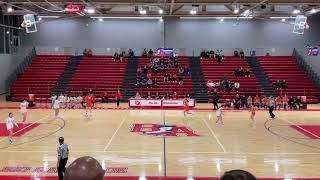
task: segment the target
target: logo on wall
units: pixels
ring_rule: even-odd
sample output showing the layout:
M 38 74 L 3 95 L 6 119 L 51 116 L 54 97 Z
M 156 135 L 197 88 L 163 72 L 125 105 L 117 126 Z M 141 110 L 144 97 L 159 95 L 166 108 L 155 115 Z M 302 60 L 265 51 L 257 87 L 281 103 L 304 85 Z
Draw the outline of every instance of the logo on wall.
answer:
M 133 124 L 130 131 L 134 133 L 143 134 L 141 135 L 157 136 L 155 137 L 164 136 L 174 137 L 181 136 L 186 136 L 190 137 L 195 136 L 199 136 L 196 132 L 187 127 L 183 126 L 170 125 L 154 124 Z
M 140 106 L 141 106 L 141 105 L 140 101 L 135 101 L 135 105 Z

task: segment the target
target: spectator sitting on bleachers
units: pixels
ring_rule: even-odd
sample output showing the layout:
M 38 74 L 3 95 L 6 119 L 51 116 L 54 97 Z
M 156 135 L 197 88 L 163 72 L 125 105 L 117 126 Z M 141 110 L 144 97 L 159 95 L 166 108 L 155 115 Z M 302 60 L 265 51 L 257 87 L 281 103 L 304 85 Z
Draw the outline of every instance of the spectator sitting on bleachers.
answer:
M 125 52 L 124 51 L 120 53 L 119 56 L 119 60 L 122 62 L 125 55 Z
M 223 51 L 221 50 L 217 50 L 216 57 L 218 63 L 222 63 L 224 59 Z
M 234 99 L 234 107 L 236 108 L 240 108 L 241 106 L 241 99 L 238 93 L 237 95 L 236 93 L 236 97 Z
M 185 68 L 180 67 L 179 70 L 179 74 L 182 76 L 185 74 L 184 69 Z
M 278 89 L 286 88 L 286 84 L 287 86 L 286 81 L 287 80 L 280 80 L 282 81 L 278 80 L 277 81 L 272 83 L 273 88 Z
M 131 49 L 128 50 L 128 55 L 130 58 L 134 57 L 134 51 Z
M 174 92 L 172 98 L 174 100 L 176 100 L 178 97 L 177 92 Z
M 190 71 L 188 67 L 186 65 L 184 68 L 184 74 L 185 76 L 190 74 Z
M 148 56 L 148 54 L 146 49 L 144 49 L 142 53 L 143 58 L 144 57 Z
M 210 50 L 209 54 L 209 58 L 214 58 L 215 54 L 214 50 Z
M 179 84 L 179 86 L 183 86 L 183 84 L 184 82 L 182 78 L 179 78 L 178 82 Z
M 237 57 L 239 57 L 239 53 L 236 49 L 234 52 L 234 56 Z
M 141 84 L 139 79 L 137 79 L 135 85 L 137 87 L 141 87 Z
M 164 82 L 169 82 L 170 75 L 167 73 L 164 75 Z
M 243 59 L 245 58 L 244 53 L 244 52 L 241 48 L 240 53 L 240 58 Z
M 147 81 L 146 87 L 149 88 L 151 88 L 153 86 L 153 82 L 151 78 L 150 77 Z
M 116 51 L 114 54 L 114 61 L 120 60 L 119 57 L 119 55 Z
M 158 80 L 155 78 L 154 77 L 153 83 L 153 87 L 158 87 L 159 83 L 158 85 Z
M 156 93 L 153 97 L 153 99 L 160 99 L 159 93 L 157 91 Z
M 88 54 L 88 50 L 85 48 L 83 52 L 83 56 L 87 56 Z
M 240 84 L 239 82 L 235 82 L 234 85 L 234 91 L 238 93 L 239 92 Z
M 149 49 L 148 54 L 149 57 L 152 57 L 154 52 L 153 51 L 152 49 Z
M 136 92 L 135 98 L 137 99 L 141 99 L 141 94 L 140 96 L 139 92 Z
M 287 85 L 286 80 L 282 80 L 281 83 L 281 88 L 286 88 Z
M 89 57 L 92 57 L 93 56 L 93 52 L 90 48 L 87 53 L 88 58 Z
M 145 98 L 146 99 L 150 100 L 151 98 L 152 100 L 152 97 L 150 92 L 150 90 Z

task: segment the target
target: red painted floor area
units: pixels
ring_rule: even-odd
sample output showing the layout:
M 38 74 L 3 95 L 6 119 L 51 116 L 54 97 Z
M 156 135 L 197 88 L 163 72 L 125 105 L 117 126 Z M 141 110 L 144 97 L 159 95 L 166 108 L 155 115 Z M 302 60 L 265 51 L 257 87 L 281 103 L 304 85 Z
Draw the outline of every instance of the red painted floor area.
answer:
M 12 135 L 17 137 L 22 135 L 30 131 L 40 125 L 36 123 L 32 124 L 28 123 L 22 124 L 23 123 L 18 123 L 19 127 L 16 127 L 15 125 L 13 132 L 14 134 Z M 8 136 L 8 132 L 6 128 L 6 124 L 4 123 L 0 123 L 0 136 Z
M 109 176 L 111 177 L 105 177 L 105 180 L 219 180 L 219 178 L 207 178 L 203 177 L 199 178 L 193 177 L 195 178 L 179 177 L 142 177 L 144 178 L 138 177 L 128 176 L 124 177 L 118 176 L 120 177 L 113 177 Z M 31 176 L 0 176 L 0 180 L 58 180 L 58 177 L 49 176 L 47 177 L 37 177 L 35 178 Z M 290 179 L 293 180 L 320 180 L 320 178 L 293 178 L 295 179 Z M 285 180 L 287 179 L 279 178 L 260 178 L 257 180 Z
M 290 127 L 298 131 L 311 139 L 320 139 L 320 125 L 291 125 Z

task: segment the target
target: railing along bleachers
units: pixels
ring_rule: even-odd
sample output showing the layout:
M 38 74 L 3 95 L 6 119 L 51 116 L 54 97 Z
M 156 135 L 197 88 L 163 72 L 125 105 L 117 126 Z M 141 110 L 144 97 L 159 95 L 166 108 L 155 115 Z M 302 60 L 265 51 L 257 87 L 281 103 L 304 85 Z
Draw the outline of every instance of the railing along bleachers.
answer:
M 50 97 L 52 91 L 59 79 L 61 75 L 64 72 L 65 68 L 70 61 L 72 56 L 58 55 L 37 55 L 36 58 L 19 78 L 11 88 L 10 90 L 12 98 L 12 101 L 21 101 L 27 98 L 29 94 L 34 94 L 36 99 L 41 98 L 46 98 Z
M 258 56 L 257 58 L 262 68 L 265 72 L 269 79 L 270 83 L 276 82 L 278 80 L 286 80 L 287 84 L 287 88 L 278 89 L 277 91 L 278 95 L 297 96 L 307 96 L 307 103 L 317 103 L 318 101 L 317 96 L 319 96 L 319 92 L 313 83 L 308 77 L 305 73 L 294 61 L 291 56 Z

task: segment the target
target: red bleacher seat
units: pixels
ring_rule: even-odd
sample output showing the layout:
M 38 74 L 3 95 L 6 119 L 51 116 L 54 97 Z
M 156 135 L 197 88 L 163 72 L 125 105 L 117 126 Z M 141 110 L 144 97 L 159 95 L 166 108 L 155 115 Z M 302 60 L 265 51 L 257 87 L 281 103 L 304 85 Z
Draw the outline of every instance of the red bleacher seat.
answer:
M 262 90 L 260 85 L 252 72 L 250 77 L 238 77 L 233 74 L 235 69 L 239 67 L 246 68 L 250 68 L 249 64 L 244 60 L 237 57 L 225 57 L 224 63 L 219 63 L 214 59 L 200 59 L 201 66 L 205 81 L 210 80 L 215 83 L 221 81 L 225 74 L 232 83 L 236 82 L 240 82 L 240 89 L 238 95 L 254 95 L 258 94 L 259 95 L 263 94 Z M 228 102 L 235 97 L 236 93 L 234 92 L 220 92 L 220 102 Z M 209 87 L 208 92 L 209 102 L 213 101 L 212 100 L 212 94 Z
M 127 58 L 122 62 L 115 62 L 112 56 L 94 56 L 92 57 L 84 57 L 81 61 L 73 77 L 69 83 L 67 90 L 67 92 L 80 91 L 85 93 L 89 91 L 89 88 L 93 90 L 97 98 L 101 98 L 104 92 L 108 92 L 108 95 L 113 101 L 118 87 L 120 90 L 123 85 L 123 80 L 126 72 L 127 64 Z
M 21 101 L 26 98 L 27 98 L 29 93 L 35 94 L 36 99 L 46 98 L 50 97 L 52 91 L 63 72 L 65 68 L 70 61 L 72 56 L 58 55 L 37 55 L 30 65 L 25 71 L 19 78 L 11 88 L 12 101 Z
M 270 83 L 274 82 L 278 80 L 287 80 L 287 88 L 277 90 L 278 95 L 282 95 L 286 94 L 289 96 L 307 96 L 307 103 L 318 103 L 317 97 L 320 93 L 319 92 L 313 83 L 308 77 L 302 69 L 296 64 L 291 56 L 260 56 L 256 58 L 258 59 L 260 65 L 268 77 Z

